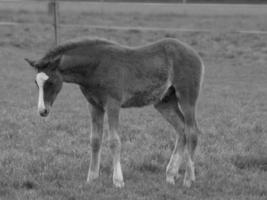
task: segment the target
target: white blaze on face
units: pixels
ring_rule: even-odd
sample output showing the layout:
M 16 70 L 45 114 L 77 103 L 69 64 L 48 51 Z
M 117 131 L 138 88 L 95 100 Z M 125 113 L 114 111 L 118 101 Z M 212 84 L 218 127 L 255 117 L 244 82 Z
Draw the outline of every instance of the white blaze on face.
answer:
M 45 107 L 44 98 L 44 86 L 46 79 L 47 81 L 49 77 L 43 72 L 36 74 L 36 82 L 38 86 L 39 90 L 38 105 L 38 109 L 39 113 L 40 113 L 46 109 Z

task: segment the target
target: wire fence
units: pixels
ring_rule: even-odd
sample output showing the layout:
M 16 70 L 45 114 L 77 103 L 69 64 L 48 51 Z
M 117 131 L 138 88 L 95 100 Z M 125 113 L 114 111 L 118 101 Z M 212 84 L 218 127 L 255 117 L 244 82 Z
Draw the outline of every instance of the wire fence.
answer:
M 41 10 L 50 13 L 54 30 L 54 43 L 56 45 L 60 43 L 60 27 L 65 26 L 65 27 L 86 26 L 87 28 L 117 30 L 168 31 L 168 32 L 211 32 L 212 30 L 209 29 L 197 29 L 198 28 L 186 29 L 185 28 L 160 28 L 160 27 L 90 25 L 90 24 L 83 25 L 83 24 L 60 24 L 60 13 L 62 8 L 66 10 L 64 7 L 66 5 L 66 1 L 73 4 L 75 3 L 75 7 L 67 6 L 69 8 L 78 12 L 95 12 L 95 10 L 100 10 L 105 13 L 116 12 L 120 13 L 120 12 L 131 13 L 131 12 L 147 12 L 147 13 L 155 13 L 164 12 L 169 14 L 188 14 L 188 15 L 207 14 L 210 13 L 212 16 L 214 14 L 223 14 L 227 13 L 227 15 L 236 15 L 236 14 L 243 15 L 267 15 L 267 5 L 223 5 L 224 6 L 204 5 L 197 4 L 197 5 L 185 5 L 186 4 L 174 5 L 166 5 L 166 4 L 147 5 L 147 4 L 105 3 L 105 1 L 98 1 L 99 2 L 89 3 L 89 2 L 82 2 L 79 0 L 71 2 L 67 0 L 42 0 L 42 1 L 35 1 L 35 0 L 9 0 L 10 1 L 0 0 L 0 3 L 9 4 L 10 9 L 16 9 L 14 5 L 18 5 L 19 4 L 18 9 L 34 10 Z M 267 30 L 239 30 L 239 31 L 235 31 L 242 34 L 267 34 Z M 6 22 L 6 21 L 0 21 L 0 26 L 12 25 L 13 26 L 20 24 L 20 22 Z M 31 3 L 34 2 L 34 4 L 39 5 L 34 7 L 27 7 L 27 3 Z M 140 4 L 142 5 L 142 8 L 144 11 L 137 11 L 140 8 Z M 188 1 L 180 0 L 179 2 L 186 3 Z

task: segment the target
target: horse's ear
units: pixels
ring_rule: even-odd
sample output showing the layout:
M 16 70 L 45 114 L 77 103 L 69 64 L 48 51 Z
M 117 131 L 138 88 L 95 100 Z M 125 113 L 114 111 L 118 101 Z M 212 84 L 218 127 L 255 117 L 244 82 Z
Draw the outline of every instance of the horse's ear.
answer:
M 36 69 L 37 68 L 36 65 L 36 61 L 28 59 L 28 58 L 23 59 L 31 66 Z

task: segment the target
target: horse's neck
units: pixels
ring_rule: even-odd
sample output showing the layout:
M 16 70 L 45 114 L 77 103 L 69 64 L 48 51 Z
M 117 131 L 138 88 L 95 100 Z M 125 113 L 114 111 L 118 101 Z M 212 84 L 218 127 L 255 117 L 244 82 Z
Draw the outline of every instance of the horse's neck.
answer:
M 98 64 L 93 62 L 85 57 L 67 56 L 68 57 L 64 56 L 62 62 L 61 61 L 60 71 L 64 82 L 80 84 L 82 84 L 88 81 L 88 79 L 93 72 L 96 68 Z
M 69 83 L 73 83 L 80 84 L 82 83 L 82 80 L 80 76 L 76 74 L 65 73 L 64 71 L 61 71 L 61 74 L 63 78 L 63 82 Z

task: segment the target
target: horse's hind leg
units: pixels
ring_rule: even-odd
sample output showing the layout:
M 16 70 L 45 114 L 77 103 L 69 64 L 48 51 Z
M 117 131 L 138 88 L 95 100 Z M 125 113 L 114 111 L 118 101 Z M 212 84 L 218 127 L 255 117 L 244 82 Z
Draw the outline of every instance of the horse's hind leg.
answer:
M 178 174 L 179 170 L 179 168 L 182 162 L 185 145 L 186 140 L 183 128 L 184 125 L 183 120 L 183 115 L 180 110 L 178 106 L 178 100 L 175 94 L 175 93 L 174 89 L 171 93 L 160 102 L 155 105 L 155 107 L 168 122 L 174 127 L 177 132 L 175 148 L 174 149 L 169 162 L 167 166 L 166 173 L 166 180 L 168 183 L 175 184 L 175 178 Z
M 110 147 L 113 159 L 113 184 L 117 187 L 124 187 L 123 175 L 122 173 L 120 159 L 121 147 L 121 143 L 120 138 L 118 134 L 119 124 L 119 113 L 120 107 L 119 102 L 113 99 L 109 99 L 107 105 L 107 110 L 109 129 L 109 139 Z
M 90 138 L 91 152 L 91 157 L 89 170 L 87 180 L 88 183 L 92 182 L 94 179 L 98 178 L 99 174 L 100 161 L 101 151 L 101 147 L 103 132 L 103 127 L 104 111 L 93 105 L 89 104 L 91 106 L 89 106 L 91 113 L 91 134 Z
M 184 115 L 185 125 L 186 146 L 185 153 L 186 166 L 186 170 L 184 178 L 184 183 L 183 181 L 184 186 L 189 187 L 191 186 L 192 181 L 195 181 L 195 172 L 193 159 L 198 139 L 199 129 L 198 129 L 195 117 L 195 105 L 191 105 L 187 99 L 183 99 L 180 103 L 181 108 Z

